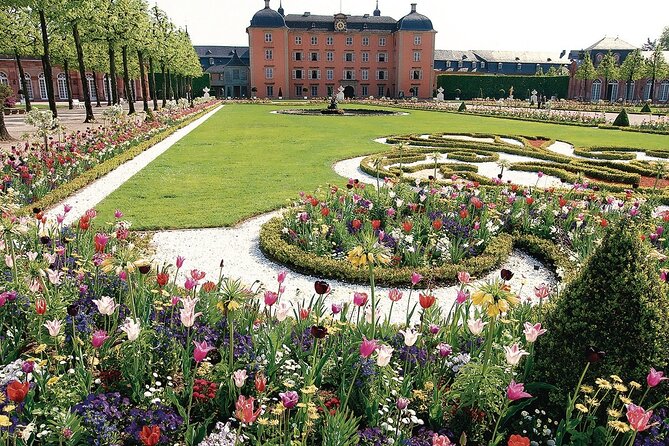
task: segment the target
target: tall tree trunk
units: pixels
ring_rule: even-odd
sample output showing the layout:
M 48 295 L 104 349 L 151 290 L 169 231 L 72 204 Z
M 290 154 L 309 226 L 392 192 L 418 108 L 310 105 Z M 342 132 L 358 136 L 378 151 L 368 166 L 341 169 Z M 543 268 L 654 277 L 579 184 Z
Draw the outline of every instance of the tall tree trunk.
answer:
M 147 90 L 146 80 L 145 76 L 145 72 L 144 59 L 142 51 L 138 49 L 137 51 L 140 70 L 140 82 L 142 94 L 143 104 L 143 108 L 144 112 L 148 114 L 150 112 L 148 103 Z
M 26 79 L 25 78 L 25 74 L 20 58 L 18 51 L 15 51 L 15 58 L 20 78 L 20 83 L 23 94 L 25 101 L 25 107 L 27 112 L 31 112 L 31 104 L 28 92 Z
M 96 107 L 101 107 L 101 103 L 98 85 L 98 73 L 94 71 L 93 73 L 94 87 L 94 91 L 96 98 Z
M 656 73 L 655 69 L 653 69 L 652 74 L 650 92 L 650 97 L 651 103 L 654 103 L 654 90 L 656 79 Z
M 13 139 L 7 130 L 4 118 L 4 99 L 2 99 L 2 103 L 0 105 L 0 141 L 8 141 Z
M 84 123 L 89 123 L 95 120 L 92 107 L 90 92 L 85 70 L 84 55 L 78 28 L 78 23 L 75 22 L 72 29 L 77 55 L 79 70 L 84 98 L 86 114 Z
M 112 104 L 119 104 L 118 86 L 117 81 L 117 76 L 115 60 L 115 52 L 113 42 L 108 41 L 108 50 L 110 70 L 110 76 L 109 78 L 111 87 L 110 87 L 112 98 Z
M 193 90 L 193 81 L 192 77 L 189 76 L 188 79 L 188 93 L 190 102 L 190 106 L 193 107 L 194 103 L 193 104 L 194 99 Z
M 162 70 L 163 83 L 162 94 L 162 105 L 163 109 L 166 105 L 167 97 L 167 84 L 168 84 L 167 80 L 167 76 L 166 71 L 164 63 L 161 68 Z
M 39 10 L 40 23 L 42 38 L 43 51 L 42 62 L 44 71 L 45 81 L 46 82 L 49 107 L 54 117 L 57 117 L 57 110 L 55 98 L 55 93 L 53 83 L 53 75 L 50 60 L 50 56 L 49 43 L 46 20 L 45 15 L 43 10 Z
M 68 102 L 68 107 L 71 111 L 73 108 L 73 102 L 70 73 L 69 68 L 69 64 L 67 60 L 65 60 L 64 63 L 64 69 L 66 80 L 66 90 Z
M 153 110 L 158 112 L 158 104 L 156 91 L 156 87 L 155 72 L 153 62 L 153 58 L 149 56 L 149 62 L 150 78 L 149 82 L 150 94 L 152 98 L 153 102 Z
M 135 113 L 134 103 L 134 99 L 131 91 L 129 73 L 128 68 L 127 49 L 127 45 L 123 45 L 122 48 L 123 74 L 124 72 L 124 84 L 128 102 L 129 108 L 129 116 Z
M 105 95 L 107 100 L 107 105 L 110 106 L 112 105 L 112 99 L 111 76 L 109 73 L 105 73 L 105 75 L 103 78 L 104 87 L 103 85 L 103 91 L 105 91 Z
M 172 75 L 170 74 L 170 70 L 168 67 L 167 72 L 167 95 L 172 101 L 174 98 L 174 91 L 172 88 Z

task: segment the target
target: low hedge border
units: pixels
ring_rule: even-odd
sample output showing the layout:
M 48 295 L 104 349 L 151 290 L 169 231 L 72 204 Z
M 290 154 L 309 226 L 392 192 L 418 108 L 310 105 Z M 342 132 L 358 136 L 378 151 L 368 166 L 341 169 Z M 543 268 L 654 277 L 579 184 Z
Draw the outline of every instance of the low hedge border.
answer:
M 49 192 L 43 197 L 35 202 L 20 208 L 16 215 L 27 215 L 32 214 L 33 208 L 47 209 L 51 208 L 66 199 L 71 195 L 112 171 L 118 167 L 134 158 L 146 150 L 165 139 L 177 131 L 198 119 L 218 106 L 218 102 L 213 105 L 204 109 L 155 135 L 149 139 L 134 146 L 116 156 L 105 161 L 84 172 L 79 176 Z
M 516 233 L 512 235 L 504 233 L 492 239 L 483 253 L 476 257 L 468 259 L 459 264 L 439 267 L 407 268 L 375 268 L 375 280 L 378 285 L 405 287 L 411 282 L 411 273 L 416 272 L 430 279 L 433 284 L 444 285 L 455 283 L 458 271 L 466 271 L 475 277 L 480 277 L 504 262 L 515 248 L 521 249 L 541 261 L 554 270 L 561 271 L 564 278 L 568 280 L 574 275 L 577 269 L 569 260 L 567 255 L 560 250 L 554 243 L 534 235 Z M 335 279 L 355 283 L 368 284 L 368 271 L 356 268 L 345 260 L 337 260 L 318 256 L 308 253 L 296 246 L 290 244 L 282 238 L 283 219 L 276 216 L 261 227 L 259 239 L 261 251 L 270 259 L 301 273 L 308 274 L 318 278 Z
M 654 134 L 665 135 L 669 135 L 669 131 L 665 130 L 644 129 L 636 127 L 623 127 L 601 124 L 597 127 L 605 130 L 617 130 L 631 132 L 643 133 Z
M 632 160 L 636 158 L 636 155 L 633 153 L 627 153 L 620 151 L 596 151 L 599 149 L 585 149 L 575 148 L 573 153 L 577 156 L 581 156 L 587 158 L 597 159 L 602 160 Z
M 272 219 L 261 227 L 259 239 L 261 251 L 269 258 L 298 272 L 308 274 L 320 278 L 334 279 L 355 283 L 368 284 L 368 270 L 356 268 L 347 261 L 321 257 L 306 252 L 298 247 L 287 242 L 282 237 L 283 220 L 277 217 Z M 436 267 L 408 268 L 375 268 L 375 282 L 380 285 L 387 286 L 399 286 L 406 287 L 411 281 L 412 272 L 417 272 L 429 279 L 434 284 L 442 284 L 453 283 L 457 278 L 457 272 L 465 270 L 476 276 L 480 275 L 500 265 L 511 253 L 513 246 L 513 238 L 507 234 L 501 234 L 491 240 L 485 250 L 478 256 L 468 259 L 457 265 L 447 265 Z

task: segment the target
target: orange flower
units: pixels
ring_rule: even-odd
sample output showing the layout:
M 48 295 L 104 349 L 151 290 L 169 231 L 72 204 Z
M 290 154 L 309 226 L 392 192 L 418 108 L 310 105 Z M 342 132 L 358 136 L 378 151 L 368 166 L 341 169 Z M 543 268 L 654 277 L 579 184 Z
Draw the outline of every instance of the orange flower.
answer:
M 413 227 L 413 223 L 410 221 L 406 221 L 402 223 L 403 229 L 406 233 L 412 232 L 411 231 Z
M 153 446 L 157 445 L 160 439 L 160 426 L 144 426 L 141 431 L 139 435 L 140 440 L 144 446 Z
M 236 407 L 235 416 L 238 420 L 246 424 L 252 424 L 257 418 L 260 414 L 262 409 L 260 407 L 254 412 L 254 403 L 255 399 L 252 397 L 247 398 L 242 395 L 240 395 L 236 403 Z
M 419 302 L 421 306 L 423 309 L 427 309 L 431 307 L 436 301 L 436 299 L 434 295 L 430 294 L 425 294 L 421 293 L 419 296 Z
M 529 438 L 521 436 L 517 434 L 512 434 L 514 435 L 511 435 L 508 441 L 508 446 L 530 446 L 530 442 Z
M 10 383 L 6 388 L 7 396 L 9 400 L 16 403 L 20 403 L 24 401 L 30 389 L 28 382 L 22 383 L 15 380 Z
M 208 281 L 203 284 L 202 289 L 206 292 L 211 292 L 215 290 L 216 288 L 216 283 L 215 283 L 211 281 Z

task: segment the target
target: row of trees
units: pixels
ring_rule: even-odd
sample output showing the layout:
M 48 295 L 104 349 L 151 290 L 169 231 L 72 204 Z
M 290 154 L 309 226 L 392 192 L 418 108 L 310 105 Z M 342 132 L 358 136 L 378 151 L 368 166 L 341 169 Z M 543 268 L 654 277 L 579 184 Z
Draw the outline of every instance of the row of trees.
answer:
M 112 80 L 108 103 L 119 103 L 122 95 L 128 100 L 130 114 L 135 112 L 133 93 L 130 87 L 132 79 L 139 79 L 145 112 L 150 113 L 148 98 L 153 98 L 153 109 L 158 111 L 158 100 L 156 92 L 156 76 L 163 77 L 162 101 L 164 106 L 168 98 L 188 96 L 192 79 L 202 74 L 200 63 L 186 30 L 178 29 L 158 6 L 149 8 L 145 0 L 0 0 L 0 54 L 12 55 L 17 63 L 23 93 L 28 91 L 21 58 L 40 56 L 42 62 L 50 108 L 55 117 L 58 113 L 55 100 L 52 65 L 61 65 L 67 77 L 66 82 L 70 90 L 70 69 L 74 66 L 78 72 L 86 110 L 86 123 L 94 120 L 91 97 L 102 97 L 97 91 L 90 92 L 86 74 L 92 72 L 94 77 L 93 88 L 97 90 L 101 73 Z M 124 93 L 120 92 L 116 81 L 120 68 Z M 24 94 L 28 112 L 31 107 L 28 95 Z M 70 101 L 72 96 L 68 90 Z
M 624 80 L 629 91 L 632 82 L 644 78 L 651 80 L 650 93 L 651 101 L 654 96 L 655 81 L 666 78 L 669 74 L 669 65 L 664 58 L 663 51 L 664 47 L 660 44 L 656 44 L 650 58 L 645 58 L 639 49 L 630 52 L 620 66 L 613 54 L 609 51 L 602 59 L 597 67 L 594 66 L 589 53 L 585 53 L 583 61 L 575 73 L 576 78 L 584 81 L 582 87 L 584 94 L 581 96 L 586 97 L 586 82 L 600 78 L 604 78 L 602 99 L 607 99 L 608 84 L 609 80 Z M 614 100 L 617 98 L 609 98 Z

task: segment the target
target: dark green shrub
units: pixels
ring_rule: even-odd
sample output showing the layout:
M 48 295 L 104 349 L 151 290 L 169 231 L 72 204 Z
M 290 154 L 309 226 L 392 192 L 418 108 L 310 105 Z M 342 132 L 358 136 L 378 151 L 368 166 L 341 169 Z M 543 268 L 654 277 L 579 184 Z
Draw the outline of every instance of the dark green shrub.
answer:
M 625 109 L 622 109 L 620 113 L 618 115 L 613 123 L 613 126 L 622 127 L 629 127 L 630 124 L 628 115 Z
M 463 112 L 466 111 L 467 108 L 466 107 L 465 102 L 462 102 L 459 107 L 458 110 L 459 112 Z
M 665 367 L 669 358 L 669 298 L 649 257 L 649 247 L 641 241 L 639 229 L 630 221 L 623 220 L 604 237 L 601 245 L 580 270 L 579 274 L 567 287 L 547 313 L 545 323 L 548 332 L 538 345 L 535 370 L 538 380 L 556 385 L 559 390 L 551 397 L 555 403 L 563 403 L 568 393 L 573 391 L 586 364 L 584 352 L 588 346 L 594 346 L 607 353 L 603 361 L 592 364 L 584 382 L 592 383 L 595 378 L 616 374 L 627 380 L 633 379 L 643 383 L 650 367 L 660 370 Z
M 648 102 L 646 102 L 640 111 L 642 112 L 640 113 L 650 113 L 652 112 Z

